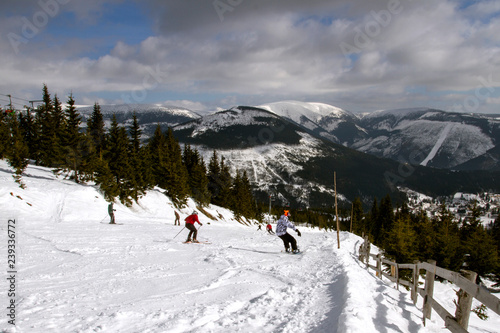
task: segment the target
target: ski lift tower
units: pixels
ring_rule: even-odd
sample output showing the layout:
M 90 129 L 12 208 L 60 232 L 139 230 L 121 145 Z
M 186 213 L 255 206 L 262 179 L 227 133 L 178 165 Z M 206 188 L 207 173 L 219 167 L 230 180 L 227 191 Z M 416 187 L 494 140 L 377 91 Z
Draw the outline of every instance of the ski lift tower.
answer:
M 271 221 L 271 203 L 273 195 L 271 192 L 269 195 L 269 215 L 268 213 L 269 224 Z

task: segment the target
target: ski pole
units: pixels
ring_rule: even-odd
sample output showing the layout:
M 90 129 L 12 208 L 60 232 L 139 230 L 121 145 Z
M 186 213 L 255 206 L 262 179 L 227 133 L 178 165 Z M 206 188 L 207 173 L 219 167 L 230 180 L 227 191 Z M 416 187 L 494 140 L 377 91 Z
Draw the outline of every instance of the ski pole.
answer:
M 98 223 L 102 223 L 108 216 L 107 215 Z
M 185 228 L 185 227 L 182 229 L 181 230 L 173 239 L 175 239 Z

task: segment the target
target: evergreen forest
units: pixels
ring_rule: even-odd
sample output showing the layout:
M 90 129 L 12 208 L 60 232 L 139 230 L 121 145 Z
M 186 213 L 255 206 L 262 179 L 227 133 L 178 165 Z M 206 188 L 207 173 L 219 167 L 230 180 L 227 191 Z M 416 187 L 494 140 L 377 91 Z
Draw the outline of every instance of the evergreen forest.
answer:
M 58 174 L 73 180 L 78 183 L 95 183 L 109 202 L 118 200 L 124 204 L 130 206 L 149 190 L 156 187 L 161 189 L 178 207 L 182 207 L 190 196 L 202 207 L 211 203 L 234 210 L 235 216 L 260 219 L 248 177 L 245 172 L 238 171 L 234 177 L 223 159 L 214 151 L 207 166 L 199 152 L 187 145 L 182 149 L 170 128 L 164 133 L 158 125 L 152 137 L 144 145 L 135 112 L 131 124 L 127 127 L 121 126 L 113 115 L 110 127 L 106 129 L 99 104 L 94 104 L 93 111 L 86 124 L 82 124 L 82 119 L 75 106 L 75 101 L 72 95 L 68 96 L 65 108 L 56 95 L 52 98 L 46 85 L 43 85 L 43 103 L 35 108 L 26 107 L 24 111 L 4 110 L 0 113 L 0 158 L 5 158 L 15 171 L 14 179 L 23 187 L 22 174 L 29 163 L 51 168 Z

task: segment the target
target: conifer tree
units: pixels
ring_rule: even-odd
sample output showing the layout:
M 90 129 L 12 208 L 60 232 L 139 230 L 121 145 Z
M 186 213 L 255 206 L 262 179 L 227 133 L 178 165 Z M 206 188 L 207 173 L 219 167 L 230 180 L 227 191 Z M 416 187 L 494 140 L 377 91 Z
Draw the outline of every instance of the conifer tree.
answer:
M 377 237 L 375 239 L 375 243 L 384 246 L 386 245 L 385 240 L 388 232 L 392 229 L 392 225 L 394 222 L 394 214 L 391 199 L 389 195 L 381 200 L 379 212 L 377 221 L 378 231 Z
M 133 194 L 136 186 L 132 168 L 129 163 L 129 140 L 125 129 L 117 124 L 116 116 L 113 114 L 111 126 L 108 134 L 107 147 L 105 158 L 108 163 L 110 171 L 118 188 L 120 201 L 125 204 L 130 205 L 132 200 L 130 198 Z M 137 195 L 134 199 L 138 199 Z
M 498 215 L 496 219 L 494 221 L 491 227 L 490 232 L 497 246 L 499 254 L 500 256 L 500 215 Z
M 114 201 L 114 199 L 120 195 L 120 190 L 114 176 L 113 175 L 106 160 L 102 159 L 96 159 L 95 182 L 99 187 L 105 197 L 106 201 L 110 202 Z
M 230 173 L 229 167 L 224 163 L 224 157 L 221 157 L 219 168 L 220 172 L 216 180 L 218 187 L 218 192 L 213 199 L 213 203 L 220 206 L 225 207 L 230 207 L 232 203 L 231 196 L 231 188 L 233 183 L 233 179 Z
M 92 140 L 97 156 L 101 160 L 104 152 L 105 144 L 105 128 L 103 118 L 99 104 L 95 102 L 93 112 L 90 117 L 87 121 L 87 133 Z
M 7 116 L 2 108 L 0 108 L 0 159 L 3 159 L 7 154 L 7 150 L 9 146 L 10 127 L 7 121 Z
M 169 157 L 168 154 L 166 140 L 164 135 L 159 124 L 158 124 L 152 137 L 149 141 L 147 145 L 147 149 L 149 157 L 151 168 L 153 181 L 152 184 L 159 187 L 163 188 L 167 188 L 167 169 L 168 167 L 167 162 Z
M 61 103 L 56 94 L 52 104 L 53 106 L 49 115 L 50 125 L 52 129 L 51 134 L 52 139 L 50 148 L 51 152 L 51 166 L 59 168 L 65 167 L 65 160 L 63 147 L 65 138 L 66 119 L 63 111 Z
M 219 195 L 220 189 L 219 179 L 221 171 L 220 168 L 219 159 L 217 154 L 214 149 L 212 156 L 209 161 L 207 179 L 208 177 L 208 189 L 210 193 L 211 197 L 211 203 L 215 203 L 215 198 Z
M 480 220 L 481 212 L 477 202 L 473 202 L 469 208 L 470 214 L 463 222 L 460 232 L 464 251 L 466 255 L 465 260 L 468 269 L 478 273 L 478 275 L 483 276 L 486 274 L 496 272 L 498 268 L 498 252 L 493 238 L 487 233 Z
M 22 175 L 28 164 L 29 152 L 28 148 L 24 140 L 19 124 L 17 117 L 13 115 L 9 116 L 10 138 L 7 153 L 7 157 L 9 165 L 15 169 L 15 173 L 13 176 L 15 180 L 20 186 L 20 187 L 25 188 L 25 186 L 22 182 Z
M 467 256 L 466 259 L 467 269 L 475 272 L 482 276 L 493 273 L 498 272 L 499 260 L 497 247 L 492 237 L 488 234 L 483 226 L 479 225 L 467 238 L 464 243 Z
M 463 254 L 460 250 L 460 239 L 458 222 L 454 220 L 452 213 L 448 210 L 444 204 L 442 204 L 437 215 L 433 218 L 432 223 L 434 232 L 433 235 L 435 238 L 432 258 L 438 262 L 440 267 L 455 271 L 459 270 L 462 264 Z
M 95 173 L 99 167 L 102 171 L 103 165 L 102 161 L 105 150 L 105 139 L 106 135 L 103 118 L 99 105 L 95 102 L 92 114 L 87 120 L 87 124 L 86 137 L 84 143 L 85 145 L 84 162 L 87 178 L 91 180 L 95 180 Z
M 395 258 L 396 262 L 405 263 L 411 263 L 416 257 L 415 244 L 416 246 L 416 235 L 411 225 L 410 214 L 405 214 L 399 216 L 394 222 L 392 228 L 388 232 L 386 238 L 386 244 L 385 248 L 388 254 Z
M 232 207 L 237 217 L 238 216 L 244 216 L 248 218 L 255 216 L 255 212 L 254 208 L 253 197 L 249 180 L 245 171 L 242 173 L 238 170 L 236 176 L 233 182 L 232 191 L 232 198 L 233 200 Z
M 433 228 L 430 220 L 425 212 L 421 210 L 418 214 L 413 216 L 412 220 L 413 228 L 418 237 L 416 245 L 417 252 L 422 260 L 427 260 L 430 258 L 434 259 L 434 250 L 435 237 Z
M 353 233 L 360 235 L 364 234 L 368 234 L 368 231 L 366 223 L 366 219 L 364 219 L 363 209 L 361 200 L 358 196 L 353 200 L 352 207 L 352 219 Z
M 372 241 L 376 239 L 378 239 L 380 232 L 380 226 L 378 222 L 379 220 L 379 211 L 378 207 L 377 198 L 375 197 L 372 205 L 368 219 L 369 225 L 368 231 L 370 235 L 372 235 L 373 239 Z
M 54 139 L 55 131 L 51 117 L 53 108 L 52 101 L 47 87 L 44 83 L 43 90 L 43 104 L 37 108 L 35 120 L 36 124 L 36 138 L 37 136 L 35 151 L 35 158 L 38 164 L 45 166 L 50 166 L 54 163 L 53 159 L 52 140 Z
M 141 139 L 142 131 L 139 125 L 137 116 L 134 110 L 132 123 L 129 128 L 130 143 L 129 146 L 129 155 L 130 165 L 132 169 L 133 177 L 136 187 L 133 192 L 132 197 L 136 200 L 148 190 L 152 185 L 152 176 L 150 170 L 150 165 L 148 161 L 147 150 L 141 147 Z
M 167 182 L 166 187 L 167 195 L 174 199 L 177 203 L 182 205 L 186 203 L 187 198 L 189 194 L 188 177 L 186 168 L 182 161 L 182 157 L 180 145 L 174 136 L 171 128 L 169 128 L 165 137 L 168 155 L 167 166 Z
M 80 125 L 82 120 L 76 109 L 74 100 L 72 94 L 70 94 L 67 101 L 67 106 L 65 110 L 66 122 L 65 131 L 63 137 L 63 150 L 66 156 L 65 161 L 65 166 L 72 171 L 75 182 L 80 183 L 80 173 L 82 173 L 84 169 L 84 155 L 86 152 L 86 144 L 85 139 L 80 131 Z
M 186 167 L 188 174 L 188 182 L 193 199 L 202 204 L 208 204 L 210 201 L 210 194 L 208 190 L 208 183 L 207 172 L 205 164 L 197 149 L 192 149 L 190 145 L 186 144 L 184 147 L 183 156 L 183 162 Z
M 31 112 L 31 108 L 26 107 L 26 116 L 21 111 L 19 114 L 19 125 L 23 134 L 24 140 L 28 147 L 29 152 L 29 156 L 32 160 L 36 158 L 35 153 L 36 146 L 35 142 L 37 138 L 36 137 L 36 128 L 35 124 L 34 119 Z

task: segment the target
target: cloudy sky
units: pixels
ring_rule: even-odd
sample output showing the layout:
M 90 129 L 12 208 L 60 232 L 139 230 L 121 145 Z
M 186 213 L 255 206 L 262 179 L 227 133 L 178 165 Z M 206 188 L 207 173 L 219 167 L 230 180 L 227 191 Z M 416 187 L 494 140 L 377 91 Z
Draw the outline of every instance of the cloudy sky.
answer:
M 0 66 L 0 105 L 6 106 L 10 93 L 16 106 L 40 99 L 43 83 L 64 102 L 72 92 L 78 104 L 154 103 L 183 106 L 198 111 L 206 111 L 238 105 L 255 105 L 284 100 L 295 100 L 327 103 L 355 112 L 422 106 L 462 112 L 500 113 L 500 1 L 392 0 L 135 0 L 2 0 L 0 4 L 1 59 Z

